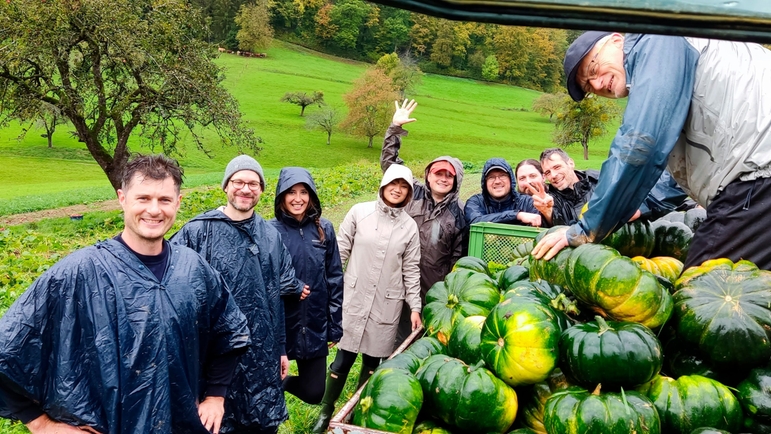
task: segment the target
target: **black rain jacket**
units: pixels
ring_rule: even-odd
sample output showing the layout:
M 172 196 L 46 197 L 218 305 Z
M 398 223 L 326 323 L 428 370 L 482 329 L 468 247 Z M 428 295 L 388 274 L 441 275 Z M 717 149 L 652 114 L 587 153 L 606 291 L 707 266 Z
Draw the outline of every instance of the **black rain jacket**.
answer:
M 296 279 L 290 256 L 277 230 L 255 213 L 246 226 L 236 224 L 218 208 L 202 214 L 189 221 L 171 238 L 172 242 L 189 246 L 200 253 L 213 267 L 221 273 L 239 307 L 247 317 L 251 335 L 252 344 L 244 355 L 240 357 L 225 403 L 225 413 L 221 433 L 228 433 L 236 429 L 252 427 L 268 428 L 277 426 L 288 418 L 280 375 L 280 358 L 284 350 L 285 339 L 284 312 L 282 295 L 295 294 L 298 298 L 303 285 Z
M 290 360 L 318 358 L 328 355 L 328 342 L 339 342 L 342 336 L 343 271 L 334 228 L 330 221 L 321 217 L 322 209 L 313 179 L 307 170 L 297 167 L 289 167 L 281 170 L 278 181 L 274 205 L 276 218 L 269 221 L 280 233 L 283 241 L 290 254 L 297 278 L 309 286 L 311 293 L 302 301 L 295 296 L 285 297 L 284 302 L 286 333 L 286 353 Z M 279 207 L 288 189 L 299 183 L 304 183 L 308 191 L 314 212 L 306 214 L 303 220 L 298 222 L 295 218 L 284 213 Z M 324 242 L 320 241 L 316 218 L 324 233 Z
M 89 426 L 103 433 L 169 433 L 207 433 L 197 413 L 197 406 L 205 389 L 204 367 L 211 357 L 245 350 L 250 341 L 246 320 L 227 290 L 220 276 L 195 252 L 182 246 L 171 246 L 168 269 L 160 282 L 131 251 L 112 238 L 72 253 L 42 274 L 0 319 L 0 382 L 12 391 L 36 402 L 50 418 L 70 424 Z M 12 418 L 6 410 L 0 391 L 0 417 Z

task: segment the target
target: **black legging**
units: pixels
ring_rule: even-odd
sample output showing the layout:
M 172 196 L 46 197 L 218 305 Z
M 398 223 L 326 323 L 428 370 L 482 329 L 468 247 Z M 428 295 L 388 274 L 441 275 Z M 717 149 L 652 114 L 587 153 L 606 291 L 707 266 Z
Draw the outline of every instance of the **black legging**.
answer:
M 355 362 L 358 355 L 358 353 L 350 352 L 339 348 L 336 356 L 330 367 L 331 370 L 340 374 L 347 375 Z M 362 364 L 368 368 L 373 370 L 380 364 L 381 358 L 379 357 L 373 357 L 362 353 Z
M 316 358 L 301 360 L 296 360 L 298 371 L 298 376 L 287 376 L 283 382 L 283 389 L 305 402 L 309 404 L 316 404 L 320 403 L 323 397 L 325 390 L 326 368 L 326 356 L 321 356 Z

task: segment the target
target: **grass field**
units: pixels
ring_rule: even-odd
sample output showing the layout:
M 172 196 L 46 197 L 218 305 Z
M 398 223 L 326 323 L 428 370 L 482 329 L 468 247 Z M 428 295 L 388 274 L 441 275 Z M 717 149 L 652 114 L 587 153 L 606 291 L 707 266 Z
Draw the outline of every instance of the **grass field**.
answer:
M 378 161 L 380 142 L 368 150 L 366 139 L 335 132 L 330 147 L 325 144 L 325 133 L 307 130 L 298 106 L 278 101 L 285 92 L 322 90 L 328 104 L 345 110 L 341 96 L 350 89 L 354 80 L 365 70 L 366 64 L 323 56 L 297 46 L 277 42 L 265 58 L 248 58 L 225 54 L 216 61 L 226 70 L 225 86 L 238 98 L 246 120 L 264 140 L 263 150 L 257 158 L 265 168 L 277 170 L 288 165 L 325 168 L 353 161 Z M 402 155 L 407 161 L 427 161 L 439 155 L 453 155 L 467 162 L 480 163 L 493 156 L 504 157 L 514 164 L 522 159 L 537 157 L 541 150 L 552 145 L 550 139 L 553 126 L 548 119 L 530 111 L 532 101 L 540 94 L 526 89 L 435 75 L 425 75 L 414 97 L 420 103 L 414 114 L 418 121 L 408 126 L 410 133 L 404 144 Z M 31 129 L 23 139 L 18 139 L 22 126 L 12 124 L 0 130 L 0 215 L 4 215 L 112 198 L 114 194 L 101 170 L 91 158 L 84 146 L 72 138 L 68 125 L 59 126 L 54 138 L 54 147 L 49 149 L 39 130 Z M 215 157 L 211 159 L 195 149 L 182 147 L 179 158 L 187 174 L 186 186 L 215 183 L 227 162 L 236 154 L 236 150 L 221 147 L 212 133 L 208 136 Z M 580 147 L 569 151 L 575 155 L 578 168 L 597 167 L 606 156 L 611 135 L 590 144 L 590 160 L 582 161 Z M 306 112 L 314 111 L 315 107 L 307 107 Z M 147 148 L 133 150 L 151 152 Z

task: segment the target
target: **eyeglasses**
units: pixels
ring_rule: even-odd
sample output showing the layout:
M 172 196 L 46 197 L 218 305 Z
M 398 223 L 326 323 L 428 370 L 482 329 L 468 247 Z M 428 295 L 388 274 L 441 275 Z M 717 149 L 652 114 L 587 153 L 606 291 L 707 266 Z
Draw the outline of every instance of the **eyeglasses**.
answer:
M 602 44 L 593 57 L 587 66 L 586 71 L 586 78 L 582 90 L 587 96 L 592 93 L 592 89 L 590 85 L 590 82 L 598 77 L 599 69 L 599 64 L 596 60 L 603 48 L 607 45 L 608 39 L 606 39 Z
M 505 181 L 510 179 L 510 176 L 507 174 L 499 174 L 497 175 L 489 175 L 485 178 L 487 182 L 501 180 Z
M 261 188 L 261 184 L 258 182 L 252 182 L 246 183 L 245 181 L 239 180 L 230 180 L 231 185 L 232 184 L 235 189 L 239 190 L 243 189 L 244 186 L 248 185 L 249 189 L 252 191 L 257 191 Z

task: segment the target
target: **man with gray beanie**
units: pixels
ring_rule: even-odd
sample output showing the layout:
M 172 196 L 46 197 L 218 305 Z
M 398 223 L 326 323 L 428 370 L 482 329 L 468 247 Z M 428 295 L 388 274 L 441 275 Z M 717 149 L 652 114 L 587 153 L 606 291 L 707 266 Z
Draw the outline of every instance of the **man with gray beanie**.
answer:
M 771 107 L 767 96 L 771 91 L 771 51 L 758 44 L 660 35 L 630 35 L 592 31 L 580 35 L 567 50 L 564 63 L 568 92 L 575 101 L 580 101 L 588 94 L 611 98 L 628 98 L 622 123 L 610 146 L 609 158 L 604 162 L 596 189 L 582 218 L 570 227 L 545 236 L 532 252 L 536 258 L 551 258 L 564 247 L 600 241 L 631 217 L 667 167 L 684 192 L 707 210 L 707 216 L 694 235 L 685 264 L 686 268 L 714 258 L 748 259 L 767 271 L 771 269 L 771 233 L 752 229 L 766 217 L 771 201 Z
M 247 352 L 239 358 L 231 386 L 226 396 L 220 433 L 277 433 L 278 427 L 288 417 L 281 380 L 286 376 L 289 363 L 284 350 L 285 338 L 283 296 L 304 298 L 309 292 L 308 287 L 296 279 L 291 258 L 277 230 L 253 210 L 265 188 L 264 171 L 255 159 L 246 155 L 239 155 L 227 165 L 221 186 L 227 197 L 227 205 L 204 213 L 191 220 L 170 239 L 174 243 L 185 245 L 197 251 L 222 275 L 237 303 L 248 319 L 252 342 Z

